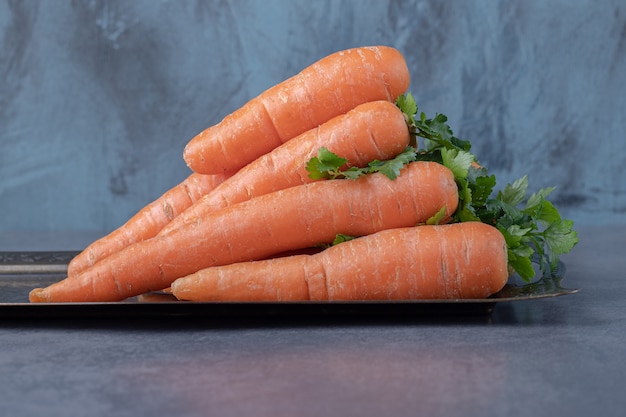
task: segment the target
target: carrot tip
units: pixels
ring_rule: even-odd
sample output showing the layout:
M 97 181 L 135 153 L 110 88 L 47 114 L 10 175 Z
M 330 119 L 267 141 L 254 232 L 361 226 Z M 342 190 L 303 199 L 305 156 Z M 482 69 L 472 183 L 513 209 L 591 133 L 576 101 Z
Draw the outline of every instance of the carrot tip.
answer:
M 31 290 L 29 294 L 29 301 L 32 302 L 44 302 L 46 297 L 45 298 L 44 292 L 45 292 L 43 288 L 34 288 L 36 289 Z

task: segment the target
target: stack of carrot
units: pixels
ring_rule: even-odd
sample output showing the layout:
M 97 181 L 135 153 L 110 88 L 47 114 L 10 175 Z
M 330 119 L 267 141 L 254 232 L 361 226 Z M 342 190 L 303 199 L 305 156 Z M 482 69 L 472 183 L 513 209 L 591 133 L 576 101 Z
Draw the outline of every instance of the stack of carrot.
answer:
M 30 302 L 86 302 L 119 301 L 150 292 L 168 289 L 180 300 L 276 301 L 453 298 L 482 298 L 501 290 L 508 278 L 506 243 L 497 228 L 478 222 L 425 225 L 434 216 L 441 217 L 440 224 L 450 220 L 460 200 L 453 172 L 436 162 L 410 162 L 394 180 L 378 172 L 352 179 L 312 180 L 305 167 L 322 147 L 346 159 L 346 166 L 363 167 L 375 160 L 387 160 L 403 152 L 412 140 L 403 112 L 393 103 L 407 90 L 411 78 L 403 56 L 394 48 L 380 46 L 350 49 L 327 56 L 296 75 L 262 93 L 217 124 L 203 131 L 188 143 L 182 156 L 194 173 L 139 212 L 124 225 L 91 244 L 68 265 L 68 277 L 48 287 L 31 290 Z M 292 252 L 330 244 L 338 234 L 356 237 L 307 255 Z

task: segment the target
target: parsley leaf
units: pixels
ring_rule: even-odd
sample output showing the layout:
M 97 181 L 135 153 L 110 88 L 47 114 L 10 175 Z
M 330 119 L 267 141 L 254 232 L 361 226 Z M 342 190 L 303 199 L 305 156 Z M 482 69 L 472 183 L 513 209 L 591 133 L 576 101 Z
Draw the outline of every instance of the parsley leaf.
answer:
M 516 206 L 522 202 L 526 194 L 528 186 L 528 179 L 526 175 L 510 184 L 507 184 L 504 190 L 498 193 L 498 199 L 507 204 L 511 206 Z
M 446 217 L 446 207 L 444 206 L 436 213 L 426 221 L 427 226 L 428 225 L 436 225 L 440 224 L 442 220 Z
M 371 162 L 365 167 L 361 168 L 357 167 L 341 168 L 347 163 L 346 159 L 339 157 L 324 147 L 320 148 L 317 156 L 307 162 L 306 169 L 311 179 L 341 179 L 339 178 L 354 179 L 364 175 L 379 172 L 393 180 L 399 176 L 402 169 L 409 163 L 416 159 L 416 153 L 415 148 L 408 146 L 405 150 L 391 159 L 383 161 L 376 160 Z
M 329 179 L 334 178 L 339 175 L 340 168 L 346 164 L 347 160 L 331 152 L 327 148 L 323 147 L 318 150 L 318 155 L 307 162 L 306 168 L 310 178 L 315 180 L 322 179 Z
M 470 167 L 475 160 L 475 156 L 468 151 L 457 149 L 442 148 L 441 153 L 442 163 L 451 170 L 456 179 L 466 179 L 468 176 Z
M 415 161 L 415 149 L 409 146 L 402 152 L 392 159 L 384 161 L 373 161 L 363 170 L 367 173 L 380 172 L 392 180 L 396 179 L 400 175 L 400 171 L 410 162 Z
M 398 98 L 396 104 L 408 119 L 407 118 L 408 123 L 413 124 L 415 123 L 414 116 L 418 111 L 417 105 L 411 93 L 406 94 L 408 95 L 403 95 Z

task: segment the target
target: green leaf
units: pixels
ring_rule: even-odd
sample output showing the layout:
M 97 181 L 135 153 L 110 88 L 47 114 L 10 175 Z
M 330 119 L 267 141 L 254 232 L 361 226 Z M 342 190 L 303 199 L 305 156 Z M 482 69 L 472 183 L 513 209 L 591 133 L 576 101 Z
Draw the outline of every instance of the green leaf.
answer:
M 401 170 L 409 163 L 416 160 L 416 150 L 409 145 L 405 150 L 392 159 L 381 161 L 376 160 L 371 162 L 364 168 L 352 167 L 345 169 L 340 168 L 346 164 L 347 160 L 334 154 L 326 148 L 322 148 L 318 151 L 318 155 L 307 162 L 306 169 L 309 173 L 309 177 L 313 179 L 338 179 L 342 178 L 351 179 L 355 179 L 363 175 L 380 172 L 392 180 L 396 179 L 400 174 Z
M 469 152 L 458 149 L 452 149 L 442 148 L 441 154 L 443 165 L 450 169 L 453 173 L 456 179 L 466 179 L 468 176 L 469 170 L 475 159 L 474 155 Z
M 525 244 L 524 245 L 520 245 L 517 247 L 513 249 L 511 249 L 511 253 L 515 254 L 516 257 L 520 257 L 531 259 L 534 253 L 534 248 Z
M 320 166 L 320 162 L 318 158 L 313 158 L 306 163 L 306 169 L 308 173 L 309 178 L 316 180 L 327 178 L 327 172 L 321 170 Z
M 345 170 L 337 171 L 337 175 L 333 178 L 338 178 L 355 179 L 363 175 L 364 175 L 364 170 L 360 168 L 356 167 L 351 167 Z
M 332 245 L 337 245 L 337 244 L 349 241 L 355 239 L 355 238 L 356 237 L 343 234 L 337 234 L 335 238 L 332 243 Z
M 318 150 L 318 154 L 307 162 L 306 169 L 310 178 L 315 180 L 325 178 L 333 178 L 342 166 L 346 164 L 347 160 L 338 156 L 327 149 L 327 148 L 323 147 Z
M 526 209 L 528 209 L 536 206 L 546 199 L 549 194 L 555 190 L 555 187 L 551 187 L 547 188 L 544 188 L 532 194 L 528 199 L 526 205 Z
M 549 200 L 541 199 L 540 202 L 529 208 L 523 209 L 524 213 L 530 214 L 535 219 L 543 224 L 548 225 L 561 222 L 561 218 L 560 214 L 555 206 Z
M 543 233 L 544 238 L 546 243 L 554 254 L 559 254 L 557 255 L 568 253 L 578 242 L 577 232 L 573 231 L 573 222 L 570 220 L 563 220 L 560 222 L 551 224 Z
M 434 215 L 427 220 L 426 224 L 429 225 L 436 225 L 440 224 L 443 219 L 445 218 L 446 214 L 446 207 L 444 206 Z
M 511 206 L 515 206 L 521 203 L 524 199 L 526 195 L 528 184 L 528 179 L 527 174 L 521 178 L 515 181 L 511 184 L 507 184 L 504 190 L 498 194 L 498 199 L 507 204 Z
M 414 118 L 417 112 L 418 108 L 416 103 L 411 93 L 405 94 L 407 95 L 402 95 L 397 99 L 396 104 L 399 108 L 407 117 L 410 122 L 414 123 L 415 119 Z
M 487 200 L 491 195 L 496 184 L 496 178 L 494 174 L 489 176 L 483 176 L 475 177 L 473 181 L 470 180 L 469 186 L 472 191 L 474 205 L 480 206 L 485 204 Z
M 407 147 L 404 151 L 392 159 L 384 161 L 374 161 L 370 163 L 368 173 L 375 172 L 380 172 L 392 180 L 396 179 L 400 175 L 400 171 L 409 163 L 416 160 L 415 148 Z
M 518 274 L 522 279 L 526 281 L 530 281 L 535 275 L 535 271 L 532 264 L 532 260 L 528 257 L 522 257 L 512 256 L 514 257 L 509 256 L 509 264 Z
M 512 224 L 514 225 L 509 226 L 506 230 L 508 241 L 511 246 L 515 247 L 521 243 L 524 238 L 528 235 L 528 233 L 532 231 L 532 228 L 524 228 L 516 224 Z

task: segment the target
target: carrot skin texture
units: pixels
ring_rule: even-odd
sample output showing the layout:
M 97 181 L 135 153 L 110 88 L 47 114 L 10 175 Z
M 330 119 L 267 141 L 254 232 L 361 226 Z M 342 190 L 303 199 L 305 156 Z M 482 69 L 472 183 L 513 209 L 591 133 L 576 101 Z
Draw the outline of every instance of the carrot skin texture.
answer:
M 205 175 L 192 173 L 183 181 L 143 208 L 121 226 L 103 237 L 93 242 L 71 260 L 68 266 L 68 275 L 73 276 L 93 265 L 100 260 L 134 243 L 156 236 L 162 228 L 175 218 L 184 210 L 191 206 L 203 196 L 214 189 L 231 175 L 227 174 Z
M 181 226 L 220 209 L 258 196 L 294 186 L 312 182 L 306 170 L 306 163 L 316 155 L 321 146 L 348 160 L 347 165 L 363 167 L 373 160 L 384 160 L 394 157 L 408 146 L 410 141 L 410 134 L 403 114 L 395 104 L 382 100 L 359 105 L 345 114 L 335 117 L 318 127 L 309 130 L 276 148 L 247 165 L 199 200 L 166 226 L 159 234 L 164 235 Z
M 168 234 L 139 242 L 111 255 L 78 275 L 67 278 L 43 289 L 33 289 L 30 294 L 31 302 L 59 302 L 118 301 L 147 292 L 167 288 L 176 279 L 207 267 L 265 258 L 290 250 L 305 248 L 324 242 L 331 242 L 338 233 L 356 236 L 371 234 L 384 229 L 410 226 L 424 222 L 445 206 L 448 217 L 456 210 L 458 202 L 458 190 L 451 171 L 437 162 L 412 162 L 392 181 L 379 172 L 353 180 L 337 180 L 321 181 L 289 188 L 254 198 L 220 210 L 172 231 Z
M 359 104 L 379 100 L 394 101 L 407 90 L 410 83 L 410 75 L 404 57 L 397 49 L 385 46 L 374 46 L 350 49 L 334 53 L 319 60 L 295 75 L 261 93 L 227 116 L 219 123 L 204 130 L 189 141 L 183 152 L 183 158 L 193 171 L 208 174 L 237 171 L 255 159 L 296 136 L 350 110 Z
M 454 299 L 486 298 L 502 289 L 508 280 L 507 251 L 504 237 L 496 228 L 478 221 L 434 226 L 419 226 L 386 230 L 339 244 L 314 255 L 302 255 L 211 267 L 172 282 L 172 292 L 178 299 L 192 301 L 324 301 Z

